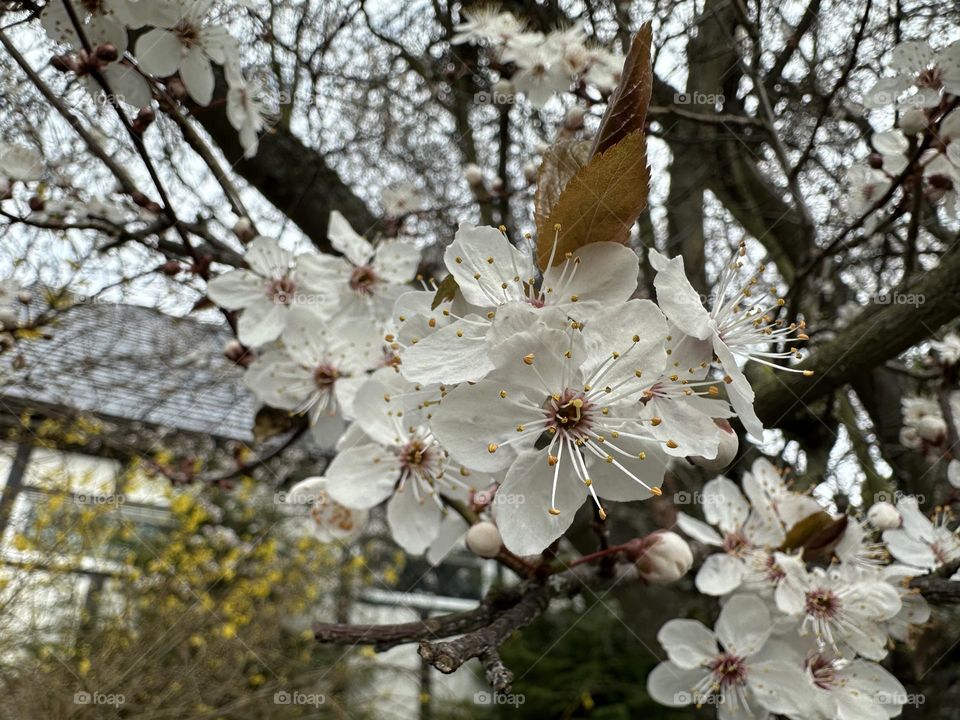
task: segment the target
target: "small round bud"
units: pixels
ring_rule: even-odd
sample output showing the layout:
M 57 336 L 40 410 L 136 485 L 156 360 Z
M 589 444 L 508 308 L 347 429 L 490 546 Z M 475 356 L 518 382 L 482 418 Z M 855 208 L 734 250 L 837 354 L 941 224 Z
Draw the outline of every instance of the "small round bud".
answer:
M 476 164 L 471 163 L 464 166 L 463 171 L 464 176 L 468 183 L 472 187 L 482 187 L 484 180 L 484 175 L 482 169 Z
M 503 179 L 498 176 L 491 181 L 491 189 L 496 192 L 501 192 L 504 188 L 504 183 Z
M 245 217 L 241 217 L 233 226 L 232 231 L 243 244 L 247 244 L 256 238 L 256 234 L 253 225 L 249 218 Z
M 104 63 L 108 63 L 113 62 L 119 59 L 119 52 L 117 47 L 111 43 L 107 42 L 99 46 L 95 50 L 95 55 L 96 59 Z
M 883 169 L 883 156 L 878 153 L 872 153 L 868 156 L 867 161 L 869 165 L 872 169 Z
M 937 442 L 945 436 L 947 428 L 946 424 L 942 417 L 931 415 L 926 415 L 920 418 L 916 426 L 918 432 L 921 438 L 930 442 Z
M 50 62 L 51 67 L 58 71 L 63 73 L 76 71 L 76 62 L 69 55 L 54 55 Z
M 180 263 L 174 259 L 161 264 L 158 268 L 159 272 L 171 277 L 180 273 L 183 269 Z
M 586 112 L 582 106 L 577 105 L 572 107 L 567 111 L 564 122 L 564 127 L 570 131 L 576 131 L 583 128 L 584 124 L 584 119 Z
M 227 359 L 244 368 L 249 367 L 254 361 L 256 356 L 253 350 L 247 348 L 236 340 L 230 340 L 224 348 L 224 355 Z
M 718 472 L 727 468 L 735 459 L 739 450 L 739 443 L 738 438 L 728 421 L 721 419 L 713 420 L 721 430 L 717 454 L 714 458 L 706 458 L 697 456 L 689 458 L 692 463 L 711 472 Z
M 179 78 L 175 77 L 169 79 L 166 83 L 167 92 L 176 99 L 181 100 L 185 99 L 187 96 L 187 91 L 185 86 Z
M 488 521 L 482 521 L 471 526 L 466 535 L 465 541 L 469 550 L 480 557 L 487 558 L 497 557 L 502 545 L 502 538 L 496 525 Z
M 156 119 L 156 112 L 150 107 L 144 107 L 139 110 L 137 115 L 133 122 L 133 130 L 139 134 L 142 134 Z
M 44 210 L 45 204 L 44 200 L 38 196 L 34 196 L 29 199 L 28 204 L 32 212 L 40 212 Z
M 902 523 L 902 517 L 895 507 L 890 503 L 885 501 L 881 501 L 873 504 L 867 512 L 867 520 L 873 527 L 882 530 L 895 529 L 900 527 Z
M 540 164 L 533 162 L 528 162 L 523 167 L 523 174 L 526 181 L 532 184 L 537 181 Z
M 19 302 L 24 305 L 29 305 L 33 299 L 32 293 L 26 290 L 20 290 L 17 296 Z
M 689 571 L 693 564 L 693 554 L 687 542 L 675 532 L 659 530 L 645 537 L 636 539 L 628 544 L 627 557 L 634 562 L 641 577 L 650 584 L 664 585 L 677 581 Z

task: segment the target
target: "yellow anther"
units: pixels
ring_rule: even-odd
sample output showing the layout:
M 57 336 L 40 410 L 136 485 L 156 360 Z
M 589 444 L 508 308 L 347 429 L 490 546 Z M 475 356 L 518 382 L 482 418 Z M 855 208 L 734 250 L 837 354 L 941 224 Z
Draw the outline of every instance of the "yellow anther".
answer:
M 814 371 L 812 370 L 804 370 L 802 374 L 806 377 L 810 377 L 814 375 Z
M 607 516 L 607 515 L 603 508 L 601 507 L 599 508 L 598 509 L 598 515 L 601 520 L 605 520 Z
M 436 327 L 436 319 L 434 318 L 430 318 L 428 322 L 429 327 L 434 328 Z
M 578 295 L 571 295 L 570 297 L 570 301 L 573 302 L 578 302 L 579 298 L 578 299 Z
M 651 423 L 654 427 L 658 426 L 662 423 L 662 419 L 659 417 L 654 417 L 650 420 Z
M 586 478 L 583 482 L 586 487 L 590 487 L 592 485 L 592 481 L 590 478 Z
M 505 399 L 508 395 L 507 391 L 503 390 L 500 390 L 499 393 L 500 398 Z
M 558 516 L 561 514 L 559 509 L 552 507 L 548 510 L 548 513 L 554 516 Z
M 662 490 L 658 487 L 653 487 L 651 488 L 650 489 L 652 494 L 658 497 L 662 496 Z
M 455 258 L 455 262 L 458 264 L 462 264 L 463 260 L 462 257 L 458 256 L 456 257 Z
M 489 264 L 493 264 L 494 262 L 494 258 L 491 256 L 487 258 L 488 265 Z
M 487 447 L 488 452 L 492 454 L 496 452 L 499 446 L 495 443 L 489 443 Z
M 516 431 L 521 433 L 525 431 L 525 426 L 522 424 L 518 424 L 516 427 Z
M 523 362 L 528 366 L 533 365 L 535 357 L 535 353 L 529 353 L 522 358 Z
M 643 460 L 647 459 L 646 458 L 646 453 L 642 451 L 638 453 L 638 459 Z
M 667 447 L 672 448 L 670 449 L 675 449 L 679 446 L 678 445 L 674 440 L 670 439 L 669 438 L 666 442 Z
M 553 455 L 548 455 L 548 465 L 552 467 L 556 465 L 558 461 L 558 457 Z
M 633 334 L 632 341 L 635 342 L 639 342 L 640 338 L 640 336 L 636 334 L 634 336 Z
M 390 402 L 391 400 L 391 398 L 389 394 L 384 394 L 383 396 L 383 400 L 386 402 Z

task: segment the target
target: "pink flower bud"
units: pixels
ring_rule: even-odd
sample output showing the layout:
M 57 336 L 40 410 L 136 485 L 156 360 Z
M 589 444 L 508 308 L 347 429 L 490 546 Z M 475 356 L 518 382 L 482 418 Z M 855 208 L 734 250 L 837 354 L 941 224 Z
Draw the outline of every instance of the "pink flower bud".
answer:
M 470 163 L 464 166 L 463 173 L 466 180 L 471 187 L 478 187 L 483 185 L 484 179 L 483 171 L 478 165 Z
M 930 442 L 938 442 L 946 434 L 946 424 L 943 418 L 932 415 L 927 415 L 919 419 L 916 427 L 920 437 Z
M 585 109 L 581 106 L 574 106 L 568 110 L 564 122 L 565 128 L 570 131 L 575 131 L 581 129 L 584 125 Z
M 246 217 L 242 217 L 234 224 L 232 231 L 243 244 L 247 244 L 257 237 L 250 219 Z
M 487 558 L 497 557 L 502 545 L 502 539 L 499 531 L 494 523 L 487 521 L 481 521 L 470 527 L 466 535 L 465 541 L 469 550 L 480 557 Z
M 875 528 L 882 530 L 895 529 L 900 527 L 902 523 L 902 518 L 900 514 L 892 504 L 885 501 L 873 503 L 867 513 L 867 518 L 870 524 Z
M 687 542 L 675 532 L 659 530 L 643 538 L 639 538 L 631 542 L 627 551 L 627 557 L 634 562 L 641 577 L 648 583 L 662 585 L 669 584 L 682 578 L 690 569 L 693 563 L 693 554 Z

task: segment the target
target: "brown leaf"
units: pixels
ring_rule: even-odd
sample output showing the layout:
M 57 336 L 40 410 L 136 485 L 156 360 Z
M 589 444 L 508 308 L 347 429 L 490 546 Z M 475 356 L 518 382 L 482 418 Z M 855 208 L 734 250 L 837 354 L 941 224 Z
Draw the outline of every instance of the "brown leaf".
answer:
M 555 259 L 560 262 L 566 252 L 572 252 L 590 243 L 603 241 L 626 242 L 631 228 L 646 205 L 649 182 L 649 170 L 647 166 L 645 137 L 642 130 L 635 130 L 609 149 L 594 157 L 569 180 L 537 238 L 538 261 L 542 270 L 547 267 L 554 239 L 554 225 L 561 225 Z
M 815 538 L 835 522 L 833 517 L 825 511 L 818 511 L 800 521 L 789 530 L 787 534 L 781 549 L 786 551 L 804 548 Z
M 538 172 L 535 205 L 535 212 L 538 236 L 547 237 L 552 241 L 555 232 L 550 222 L 550 216 L 560 198 L 562 192 L 573 176 L 589 163 L 591 152 L 590 142 L 585 141 L 569 140 L 556 143 L 549 147 L 545 153 Z
M 603 117 L 591 151 L 591 157 L 604 152 L 618 143 L 631 133 L 644 128 L 652 91 L 652 67 L 651 60 L 652 28 L 649 22 L 643 25 L 633 38 L 625 60 L 620 82 L 611 95 L 606 112 Z
M 439 285 L 431 304 L 431 310 L 435 310 L 441 303 L 448 300 L 452 301 L 458 289 L 458 285 L 452 274 L 448 274 Z

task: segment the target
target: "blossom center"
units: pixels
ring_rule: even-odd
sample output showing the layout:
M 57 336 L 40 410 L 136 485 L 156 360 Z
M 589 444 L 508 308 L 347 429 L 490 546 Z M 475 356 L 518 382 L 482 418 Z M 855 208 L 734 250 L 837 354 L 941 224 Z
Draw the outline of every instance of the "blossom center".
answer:
M 734 655 L 729 653 L 723 653 L 715 658 L 708 667 L 722 688 L 734 685 L 741 685 L 745 683 L 747 675 L 747 666 L 743 657 Z
M 318 390 L 329 392 L 332 388 L 339 377 L 339 372 L 333 366 L 326 364 L 321 364 L 314 369 L 313 374 L 313 379 Z
M 199 30 L 196 26 L 184 19 L 179 22 L 172 30 L 172 31 L 180 40 L 183 45 L 187 47 L 191 47 L 198 43 L 200 35 Z
M 293 280 L 288 275 L 280 278 L 272 280 L 268 286 L 267 294 L 276 304 L 289 305 L 293 303 L 296 286 Z
M 925 88 L 939 89 L 942 85 L 943 78 L 941 68 L 934 66 L 923 70 L 917 75 L 916 84 L 918 87 Z
M 819 618 L 833 618 L 838 614 L 840 607 L 840 599 L 830 590 L 821 588 L 807 592 L 806 596 L 805 609 L 807 614 Z
M 808 658 L 806 662 L 807 667 L 811 674 L 814 684 L 819 688 L 825 690 L 829 690 L 833 688 L 835 681 L 835 670 L 833 662 L 822 655 L 818 654 L 810 658 Z
M 374 287 L 379 279 L 371 267 L 365 265 L 356 267 L 353 271 L 350 278 L 349 283 L 350 288 L 358 294 L 368 296 L 373 294 Z
M 592 427 L 594 418 L 595 404 L 588 399 L 582 391 L 567 388 L 558 396 L 553 396 L 547 400 L 544 406 L 548 420 L 548 431 L 554 433 L 559 432 L 563 436 L 576 440 L 584 440 L 590 437 L 589 431 Z

